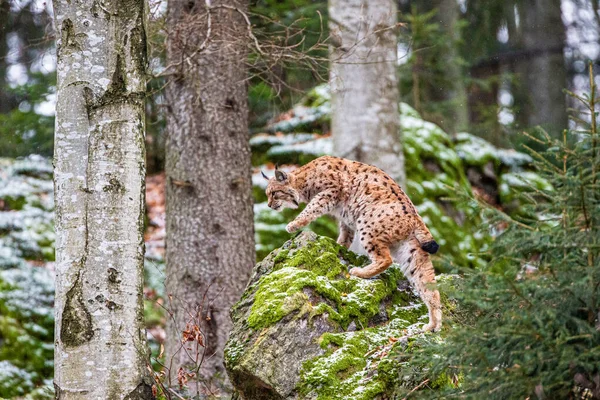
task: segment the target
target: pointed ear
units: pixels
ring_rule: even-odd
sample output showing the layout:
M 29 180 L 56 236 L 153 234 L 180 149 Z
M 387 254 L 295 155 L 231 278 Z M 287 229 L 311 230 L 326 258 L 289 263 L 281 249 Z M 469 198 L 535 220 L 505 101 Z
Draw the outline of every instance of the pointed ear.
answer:
M 286 173 L 282 171 L 278 170 L 275 170 L 275 176 L 277 180 L 277 181 L 282 182 L 286 181 L 287 179 L 288 178 Z
M 261 170 L 262 177 L 266 180 L 268 181 L 269 179 L 263 171 Z

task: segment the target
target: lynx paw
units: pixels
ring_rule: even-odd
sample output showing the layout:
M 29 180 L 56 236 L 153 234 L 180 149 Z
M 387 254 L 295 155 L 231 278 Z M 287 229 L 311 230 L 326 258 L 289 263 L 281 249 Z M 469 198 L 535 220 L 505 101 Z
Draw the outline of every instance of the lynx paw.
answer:
M 350 269 L 349 274 L 355 276 L 360 277 L 364 277 L 362 275 L 362 268 L 353 267 L 355 268 Z
M 294 223 L 295 222 L 291 222 L 286 226 L 286 230 L 288 233 L 292 233 L 301 228 Z
M 429 323 L 423 326 L 423 331 L 426 332 L 438 332 L 440 331 L 442 326 L 441 322 L 436 323 L 430 322 Z

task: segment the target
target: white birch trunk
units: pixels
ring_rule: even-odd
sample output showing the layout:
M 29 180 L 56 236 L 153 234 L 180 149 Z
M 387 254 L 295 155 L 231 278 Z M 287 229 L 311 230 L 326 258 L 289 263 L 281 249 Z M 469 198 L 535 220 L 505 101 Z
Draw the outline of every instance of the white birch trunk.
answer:
M 403 186 L 405 181 L 404 160 L 399 123 L 399 96 L 397 70 L 397 12 L 396 3 L 392 0 L 329 0 L 329 22 L 333 45 L 330 52 L 331 67 L 330 82 L 332 93 L 332 130 L 336 155 L 376 165 L 387 172 Z
M 143 304 L 142 300 L 144 247 L 143 234 L 145 158 L 144 151 L 144 108 L 146 52 L 145 29 L 145 6 L 143 0 L 127 0 L 122 2 L 87 0 L 54 0 L 55 23 L 57 31 L 58 81 L 55 136 L 56 268 L 55 386 L 57 399 L 148 399 L 153 397 L 146 370 L 146 344 L 143 326 Z

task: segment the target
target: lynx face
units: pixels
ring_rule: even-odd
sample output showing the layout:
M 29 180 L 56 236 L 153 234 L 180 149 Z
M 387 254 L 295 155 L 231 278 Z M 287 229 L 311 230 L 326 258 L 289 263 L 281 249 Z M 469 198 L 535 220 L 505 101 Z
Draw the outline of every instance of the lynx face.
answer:
M 292 186 L 292 179 L 284 172 L 276 170 L 275 177 L 269 179 L 263 173 L 263 175 L 269 182 L 266 191 L 268 199 L 268 206 L 276 211 L 281 211 L 286 208 L 296 209 L 299 206 L 300 198 L 298 191 Z

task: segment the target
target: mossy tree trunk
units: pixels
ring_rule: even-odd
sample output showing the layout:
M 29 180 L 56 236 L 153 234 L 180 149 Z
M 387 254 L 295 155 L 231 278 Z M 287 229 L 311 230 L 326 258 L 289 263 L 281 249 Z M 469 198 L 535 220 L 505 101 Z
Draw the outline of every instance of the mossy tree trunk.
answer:
M 245 0 L 227 1 L 212 1 L 208 9 L 204 2 L 170 2 L 167 17 L 169 33 L 167 41 L 167 63 L 173 68 L 166 90 L 168 107 L 166 153 L 167 197 L 167 237 L 166 241 L 167 291 L 173 297 L 170 306 L 173 316 L 167 323 L 166 357 L 171 365 L 171 376 L 175 382 L 179 369 L 192 372 L 202 360 L 200 379 L 214 383 L 224 377 L 223 350 L 232 325 L 229 314 L 230 307 L 236 302 L 244 289 L 255 262 L 249 135 L 248 125 L 246 53 L 248 29 L 244 16 L 247 5 Z M 199 324 L 204 334 L 202 354 L 195 360 L 195 348 L 187 352 L 181 349 L 182 332 L 189 322 Z M 203 386 L 193 382 L 189 389 L 196 391 Z
M 56 260 L 55 386 L 57 399 L 148 399 L 153 397 L 146 367 L 146 342 L 143 321 L 143 305 L 142 301 L 144 246 L 143 235 L 144 205 L 144 113 L 146 50 L 145 27 L 145 2 L 141 0 L 114 2 L 55 0 L 53 4 L 57 34 L 58 77 L 55 144 Z
M 376 165 L 387 172 L 402 185 L 405 181 L 404 160 L 399 123 L 399 95 L 397 69 L 397 2 L 390 0 L 329 0 L 329 21 L 332 43 L 330 54 L 331 65 L 330 82 L 332 93 L 332 130 L 336 155 Z

